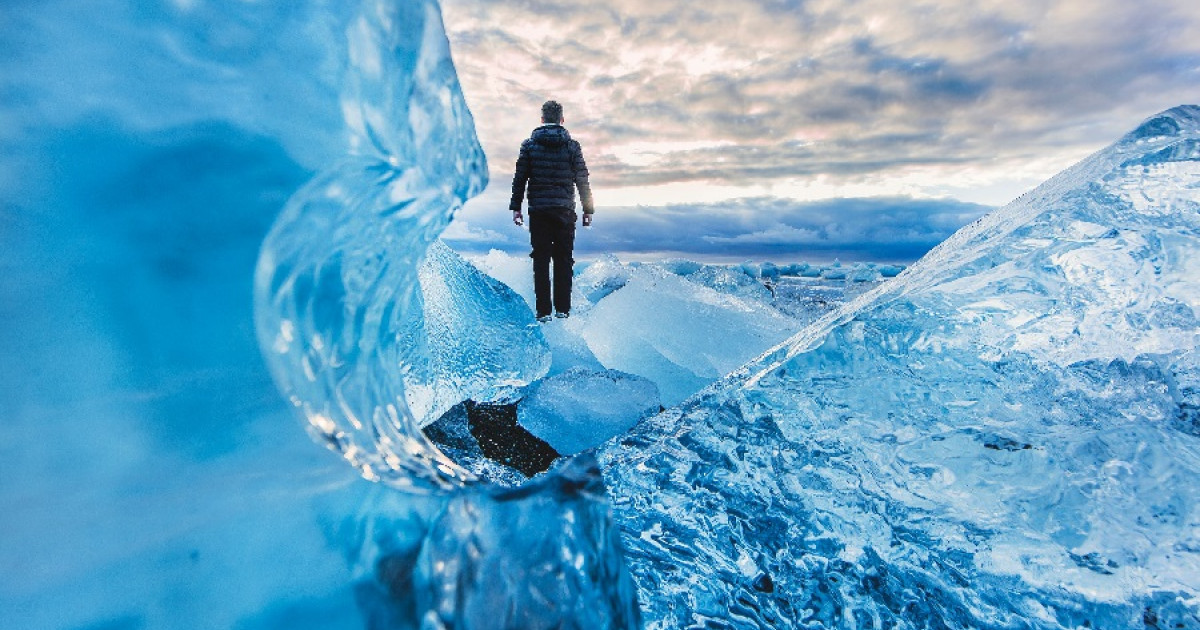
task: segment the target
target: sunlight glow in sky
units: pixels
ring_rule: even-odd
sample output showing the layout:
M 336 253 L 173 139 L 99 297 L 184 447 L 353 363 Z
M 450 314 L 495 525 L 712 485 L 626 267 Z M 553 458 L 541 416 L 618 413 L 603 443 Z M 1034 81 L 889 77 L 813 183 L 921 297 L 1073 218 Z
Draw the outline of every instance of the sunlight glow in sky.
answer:
M 500 234 L 507 237 L 492 246 L 518 251 L 525 237 L 507 228 L 507 196 L 519 144 L 538 123 L 541 102 L 551 97 L 564 103 L 567 129 L 584 145 L 598 207 L 596 229 L 644 231 L 644 223 L 674 204 L 691 208 L 687 220 L 703 223 L 716 239 L 736 240 L 748 226 L 729 222 L 720 208 L 733 203 L 746 212 L 777 212 L 786 205 L 797 222 L 780 234 L 811 234 L 805 207 L 874 198 L 877 212 L 887 211 L 887 200 L 918 200 L 925 211 L 913 214 L 914 230 L 937 242 L 954 231 L 943 216 L 960 216 L 964 204 L 980 204 L 963 221 L 1007 202 L 1128 131 L 1145 118 L 1177 104 L 1200 102 L 1200 4 L 1183 0 L 1070 0 L 950 2 L 946 1 L 736 0 L 714 2 L 617 0 L 601 3 L 579 0 L 444 0 L 445 21 L 458 72 L 490 165 L 492 182 L 487 192 L 464 208 L 454 232 L 478 249 Z M 896 258 L 887 244 L 855 244 L 858 257 Z M 699 244 L 673 244 L 683 252 L 711 253 Z M 796 241 L 796 259 L 813 245 Z M 871 221 L 872 212 L 853 213 L 855 220 Z M 865 230 L 826 230 L 832 236 Z

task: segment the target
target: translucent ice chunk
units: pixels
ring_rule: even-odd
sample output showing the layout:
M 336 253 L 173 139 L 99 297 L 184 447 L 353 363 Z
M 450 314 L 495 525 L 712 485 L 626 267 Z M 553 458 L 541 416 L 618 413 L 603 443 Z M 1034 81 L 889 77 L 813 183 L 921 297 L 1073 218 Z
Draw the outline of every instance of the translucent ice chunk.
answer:
M 768 303 L 771 299 L 771 293 L 757 275 L 749 275 L 741 266 L 729 267 L 718 265 L 703 265 L 685 277 L 690 281 L 718 292 L 737 296 L 745 299 Z
M 535 307 L 533 288 L 532 261 L 528 256 L 517 256 L 493 249 L 486 256 L 471 258 L 472 262 L 483 272 L 507 285 L 523 297 L 531 309 Z
M 486 166 L 453 68 L 437 5 L 422 1 L 363 7 L 366 14 L 351 22 L 345 33 L 349 65 L 340 100 L 352 155 L 328 165 L 289 201 L 263 244 L 256 279 L 256 323 L 260 342 L 278 385 L 307 420 L 313 437 L 335 449 L 369 478 L 385 478 L 401 486 L 453 485 L 468 475 L 439 453 L 422 435 L 405 396 L 405 383 L 430 381 L 430 352 L 422 336 L 418 268 L 428 246 L 447 225 L 455 209 L 486 184 Z M 429 409 L 440 405 L 439 397 L 425 392 L 414 399 Z
M 464 399 L 489 400 L 498 388 L 525 385 L 545 375 L 550 365 L 550 351 L 541 330 L 524 300 L 507 286 L 485 275 L 439 240 L 430 247 L 419 274 L 423 304 L 423 330 L 413 331 L 413 340 L 425 339 L 429 356 L 423 369 L 406 371 L 406 395 L 410 408 L 421 426 L 428 424 Z
M 413 573 L 380 574 L 383 590 L 404 593 L 410 589 L 416 594 L 415 609 L 421 613 L 422 628 L 517 628 L 533 630 L 576 628 L 635 630 L 642 627 L 635 588 L 622 561 L 623 549 L 618 530 L 613 527 L 596 459 L 588 454 L 567 462 L 562 468 L 521 490 L 453 494 L 434 520 L 419 549 L 404 558 L 403 567 L 413 566 Z M 396 622 L 382 609 L 376 625 L 387 628 Z M 387 544 L 387 537 L 370 541 L 372 549 Z
M 622 522 L 649 627 L 668 628 L 736 609 L 749 627 L 939 627 L 962 628 L 1194 627 L 1200 615 L 1200 439 L 1195 431 L 1200 293 L 1200 163 L 1189 159 L 1143 160 L 1141 156 L 1187 154 L 1183 143 L 1200 138 L 1200 108 L 1189 106 L 1166 111 L 1134 133 L 954 235 L 901 275 L 829 314 L 684 406 L 641 423 L 620 442 L 600 447 L 617 518 Z
M 592 352 L 604 366 L 649 378 L 658 385 L 664 404 L 670 405 L 679 402 L 713 380 L 734 369 L 798 330 L 798 323 L 764 303 L 718 292 L 652 266 L 642 266 L 630 272 L 630 278 L 623 288 L 607 296 L 592 308 L 582 334 Z
M 591 303 L 596 303 L 608 295 L 624 286 L 629 280 L 629 271 L 613 254 L 606 254 L 588 265 L 576 279 L 576 286 L 579 292 Z
M 644 378 L 614 370 L 598 371 L 576 368 L 532 385 L 518 407 L 518 420 L 520 424 L 564 455 L 576 453 L 597 446 L 605 441 L 626 431 L 642 418 L 660 410 L 658 390 L 654 383 Z

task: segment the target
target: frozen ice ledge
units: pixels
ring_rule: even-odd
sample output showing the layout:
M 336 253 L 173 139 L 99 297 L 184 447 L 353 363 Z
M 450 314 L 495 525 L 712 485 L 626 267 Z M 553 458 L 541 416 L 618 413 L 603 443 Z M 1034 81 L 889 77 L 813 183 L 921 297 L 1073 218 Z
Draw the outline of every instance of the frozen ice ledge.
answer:
M 600 458 L 648 627 L 875 628 L 1200 628 L 1200 363 L 1196 354 L 1200 334 L 1200 107 L 1180 106 L 1154 116 L 1129 134 L 1008 205 L 968 225 L 894 280 L 840 308 L 681 406 L 650 419 L 601 449 Z

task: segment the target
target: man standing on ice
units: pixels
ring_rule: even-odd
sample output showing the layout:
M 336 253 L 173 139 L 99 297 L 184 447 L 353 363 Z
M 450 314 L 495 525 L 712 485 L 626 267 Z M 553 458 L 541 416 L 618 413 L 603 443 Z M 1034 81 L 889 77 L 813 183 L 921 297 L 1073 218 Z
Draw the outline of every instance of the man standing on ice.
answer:
M 550 321 L 552 307 L 556 317 L 565 318 L 570 314 L 575 228 L 575 190 L 577 186 L 583 209 L 583 226 L 590 227 L 594 210 L 587 169 L 580 144 L 572 139 L 564 126 L 562 105 L 552 100 L 542 104 L 541 124 L 521 146 L 512 188 L 510 207 L 515 225 L 523 225 L 522 200 L 528 187 L 529 225 L 534 273 L 534 286 L 537 318 L 541 323 Z M 550 262 L 553 261 L 553 292 L 550 277 Z

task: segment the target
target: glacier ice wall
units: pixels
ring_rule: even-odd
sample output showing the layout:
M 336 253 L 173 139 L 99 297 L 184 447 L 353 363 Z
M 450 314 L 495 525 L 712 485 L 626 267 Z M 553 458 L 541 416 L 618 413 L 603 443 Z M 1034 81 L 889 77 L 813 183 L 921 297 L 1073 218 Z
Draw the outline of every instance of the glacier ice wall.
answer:
M 636 625 L 637 609 L 593 465 L 583 462 L 517 494 L 457 485 L 464 477 L 451 467 L 431 472 L 437 456 L 418 441 L 391 438 L 415 424 L 404 405 L 429 414 L 452 391 L 476 391 L 485 381 L 470 376 L 521 380 L 544 369 L 544 356 L 519 302 L 443 248 L 425 249 L 460 201 L 483 185 L 484 164 L 454 77 L 436 3 L 422 0 L 331 2 L 143 2 L 50 0 L 4 4 L 0 26 L 0 267 L 0 326 L 9 342 L 0 358 L 0 502 L 6 509 L 0 540 L 0 603 L 5 627 L 294 628 L 416 627 L 428 611 L 444 620 L 468 614 L 457 602 L 520 601 L 513 584 L 560 582 L 559 608 L 515 608 L 532 627 L 571 615 L 616 627 Z M 367 482 L 298 431 L 273 376 L 297 404 L 345 425 L 345 446 L 363 445 L 354 459 L 373 476 L 452 490 L 422 496 Z M 501 345 L 429 344 L 429 336 L 471 319 L 445 320 L 439 302 L 469 297 L 478 317 L 496 315 L 498 338 L 521 342 L 529 354 L 513 357 Z M 451 599 L 439 597 L 460 575 L 435 569 L 457 553 L 464 566 L 475 558 L 521 571 L 520 557 L 538 560 L 503 584 L 481 578 Z M 428 383 L 471 352 L 487 368 L 441 389 Z M 547 541 L 535 554 L 494 544 L 519 535 Z M 260 273 L 258 323 L 267 326 L 261 353 L 253 313 L 256 267 Z
M 1200 259 L 1200 107 L 1171 109 L 1011 204 L 964 228 L 895 280 L 837 310 L 688 403 L 641 425 L 600 452 L 649 627 L 959 628 L 1200 627 L 1200 426 L 1197 422 Z
M 351 570 L 320 524 L 355 512 L 367 484 L 296 429 L 261 358 L 253 327 L 252 282 L 259 247 L 281 205 L 331 155 L 345 153 L 347 141 L 338 96 L 352 6 L 322 2 L 262 3 L 217 0 L 195 3 L 49 0 L 4 3 L 0 16 L 0 212 L 0 327 L 7 341 L 0 353 L 0 503 L 6 510 L 0 526 L 0 625 L 13 628 L 182 627 L 201 619 L 212 627 L 359 626 Z

